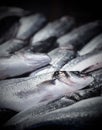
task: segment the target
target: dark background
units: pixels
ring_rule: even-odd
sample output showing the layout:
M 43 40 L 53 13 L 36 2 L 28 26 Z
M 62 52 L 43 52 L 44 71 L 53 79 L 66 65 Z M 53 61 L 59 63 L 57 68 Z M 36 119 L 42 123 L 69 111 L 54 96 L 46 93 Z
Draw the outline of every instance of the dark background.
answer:
M 101 1 L 97 0 L 87 0 L 89 1 L 85 0 L 79 0 L 81 1 L 77 0 L 0 0 L 0 6 L 14 6 L 21 7 L 25 9 L 32 10 L 35 12 L 41 12 L 45 14 L 48 18 L 50 20 L 52 20 L 61 16 L 64 15 L 68 14 L 73 16 L 77 18 L 80 21 L 86 21 L 86 20 L 88 21 L 96 19 L 102 19 L 102 6 Z
M 42 13 L 46 16 L 49 21 L 50 19 L 50 21 L 58 18 L 64 15 L 70 15 L 75 17 L 77 25 L 83 24 L 83 23 L 95 20 L 102 19 L 102 6 L 101 1 L 97 0 L 79 0 L 81 1 L 77 0 L 0 0 L 0 6 L 12 6 L 24 8 L 24 9 L 33 11 L 34 13 L 38 12 Z M 12 26 L 16 19 L 7 18 L 0 21 L 0 37 L 4 34 L 6 30 Z

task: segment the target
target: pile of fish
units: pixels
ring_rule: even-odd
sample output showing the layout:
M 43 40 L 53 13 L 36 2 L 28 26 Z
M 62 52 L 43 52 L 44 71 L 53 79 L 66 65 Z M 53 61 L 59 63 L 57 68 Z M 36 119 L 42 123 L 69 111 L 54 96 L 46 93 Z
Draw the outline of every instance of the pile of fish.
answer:
M 8 16 L 11 20 L 14 17 L 18 19 L 0 36 L 0 124 L 2 130 L 6 129 L 15 130 L 39 130 L 43 129 L 48 130 L 49 128 L 59 130 L 85 130 L 97 127 L 98 126 L 102 127 L 101 123 L 102 117 L 102 74 L 102 20 L 91 21 L 78 25 L 77 20 L 71 16 L 63 16 L 56 20 L 52 21 L 48 21 L 46 17 L 43 14 L 39 13 L 30 12 L 20 8 L 10 7 L 2 7 L 0 10 L 0 21 L 6 20 L 8 23 Z

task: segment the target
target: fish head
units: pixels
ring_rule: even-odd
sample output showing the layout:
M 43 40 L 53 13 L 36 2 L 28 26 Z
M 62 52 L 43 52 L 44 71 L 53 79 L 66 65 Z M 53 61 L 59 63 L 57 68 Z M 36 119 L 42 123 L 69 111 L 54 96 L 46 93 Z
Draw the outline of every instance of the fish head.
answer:
M 80 87 L 82 85 L 83 86 L 87 86 L 91 83 L 93 82 L 94 78 L 91 76 L 90 75 L 78 72 L 68 72 L 68 76 L 71 82 L 73 83 L 78 87 Z
M 73 72 L 69 71 L 71 72 L 61 71 L 56 71 L 53 76 L 55 78 L 68 85 L 69 87 L 70 85 L 70 88 L 73 92 L 73 90 L 77 90 L 83 88 L 87 86 L 91 83 L 93 82 L 94 78 L 91 76 L 85 74 L 81 74 L 80 72 L 75 73 L 77 72 Z

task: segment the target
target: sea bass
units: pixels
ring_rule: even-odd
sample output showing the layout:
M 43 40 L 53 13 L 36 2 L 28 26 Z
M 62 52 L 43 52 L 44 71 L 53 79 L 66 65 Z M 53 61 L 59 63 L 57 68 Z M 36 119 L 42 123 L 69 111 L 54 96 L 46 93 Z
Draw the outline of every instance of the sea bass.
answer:
M 20 82 L 14 85 L 14 84 L 8 86 L 0 87 L 0 106 L 2 106 L 4 108 L 8 108 L 17 111 L 21 111 L 33 107 L 31 106 L 35 106 L 35 107 L 41 104 L 45 104 L 50 102 L 69 93 L 74 92 L 87 86 L 94 80 L 91 76 L 85 76 L 85 75 L 81 77 L 81 76 L 76 75 L 72 73 L 71 72 L 66 75 L 66 73 L 61 72 L 57 74 L 56 73 L 54 74 L 52 80 L 46 80 L 45 78 L 45 81 L 38 84 L 37 84 L 35 87 L 33 82 L 28 82 L 29 84 L 25 81 L 25 86 L 22 84 L 24 84 L 24 80 L 23 82 Z M 46 76 L 47 78 L 47 75 Z
M 58 38 L 57 42 L 59 43 L 59 46 L 64 47 L 70 48 L 79 49 L 84 45 L 91 39 L 96 35 L 102 31 L 102 25 L 101 21 L 94 21 L 96 22 L 91 22 L 89 23 L 76 28 L 77 29 L 72 30 L 71 32 L 66 34 L 59 38 Z
M 24 74 L 25 73 L 33 71 L 48 64 L 50 62 L 50 58 L 45 54 L 34 54 L 30 52 L 29 53 L 27 52 L 25 53 L 18 53 L 15 55 L 9 56 L 11 57 L 0 58 L 0 79 L 4 79 L 10 77 L 12 77 Z
M 46 23 L 47 19 L 41 14 L 31 14 L 33 15 L 29 15 L 25 17 L 22 17 L 19 22 L 20 22 L 20 26 L 17 28 L 19 28 L 17 33 L 16 36 L 17 39 L 27 40 L 28 39 L 40 29 L 41 29 L 42 26 Z
M 37 75 L 40 75 L 45 74 L 46 75 L 48 73 L 53 73 L 58 70 L 51 65 L 47 65 L 47 66 L 41 68 L 36 70 L 36 71 L 30 73 L 29 77 L 33 77 Z
M 17 51 L 18 50 L 27 45 L 27 43 L 28 42 L 17 39 L 11 39 L 7 41 L 1 45 L 0 46 L 0 57 L 6 57 L 11 55 Z
M 48 52 L 54 48 L 57 47 L 58 44 L 56 42 L 56 37 L 52 36 L 54 37 L 51 37 L 47 39 L 33 43 L 33 45 L 31 45 L 27 48 L 30 48 L 28 49 L 34 52 L 38 52 L 42 53 L 40 52 L 44 53 Z
M 102 66 L 99 65 L 102 63 L 102 52 L 100 51 L 95 51 L 97 52 L 92 52 L 82 56 L 77 57 L 72 60 L 63 66 L 61 70 L 64 71 L 64 70 L 67 71 L 80 71 L 80 72 L 84 71 L 85 72 L 88 68 L 89 70 L 87 71 L 88 73 L 93 66 L 95 68 L 91 70 L 95 70 L 97 68 L 95 67 L 96 65 L 98 70 L 98 68 L 102 68 Z
M 81 49 L 78 53 L 80 55 L 84 55 L 93 51 L 102 49 L 102 33 L 100 34 L 94 38 Z
M 7 123 L 8 125 L 13 126 L 17 126 L 22 127 L 23 130 L 25 128 L 25 124 L 27 120 L 34 120 L 34 118 L 36 119 L 37 117 L 48 113 L 55 110 L 68 106 L 73 105 L 71 104 L 75 103 L 75 101 L 68 99 L 64 97 L 63 97 L 61 98 L 60 98 L 56 100 L 45 105 L 41 105 L 36 107 L 33 107 L 27 110 L 20 112 L 10 119 Z
M 54 49 L 47 54 L 49 55 L 51 59 L 51 63 L 50 64 L 54 67 L 58 69 L 58 70 L 63 67 L 66 63 L 74 58 L 76 54 L 74 50 L 70 50 L 63 48 L 58 48 Z
M 54 36 L 59 37 L 67 32 L 73 28 L 75 24 L 75 21 L 72 17 L 66 16 L 63 17 L 55 21 L 49 23 L 42 29 L 37 33 L 34 35 L 31 41 L 32 46 L 35 42 L 36 42 L 44 40 L 52 36 Z
M 36 130 L 41 129 L 48 130 L 49 128 L 53 129 L 62 130 L 60 129 L 67 130 L 84 130 L 88 129 L 97 128 L 97 126 L 100 126 L 102 128 L 101 124 L 102 116 L 102 97 L 95 97 L 97 98 L 92 98 L 80 101 L 74 104 L 67 107 L 62 108 L 48 113 L 40 116 L 40 114 L 35 120 L 35 118 L 30 120 L 26 120 L 23 126 L 18 124 L 15 126 L 14 127 L 12 123 L 11 126 L 8 122 L 5 126 L 6 128 L 10 128 L 10 130 L 25 130 L 23 129 L 30 130 Z

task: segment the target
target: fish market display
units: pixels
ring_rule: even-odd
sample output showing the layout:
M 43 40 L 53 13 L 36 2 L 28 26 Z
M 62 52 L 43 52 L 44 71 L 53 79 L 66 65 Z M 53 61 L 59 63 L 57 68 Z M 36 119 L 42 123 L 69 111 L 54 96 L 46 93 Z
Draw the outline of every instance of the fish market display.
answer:
M 94 71 L 93 67 L 97 66 L 97 70 L 98 68 L 102 68 L 102 51 L 94 51 L 96 52 L 89 53 L 85 55 L 77 57 L 66 64 L 62 67 L 63 72 L 64 70 L 71 71 L 81 71 L 79 72 L 84 71 L 86 70 L 86 72 L 88 68 L 90 72 L 91 66 Z
M 55 79 L 49 80 L 39 83 L 41 84 L 34 83 L 38 85 L 34 86 L 34 84 L 31 85 L 31 81 L 29 86 L 29 84 L 24 84 L 27 86 L 23 86 L 24 82 L 26 83 L 26 81 L 24 81 L 14 84 L 12 84 L 6 87 L 5 86 L 0 88 L 0 98 L 2 98 L 2 101 L 0 103 L 2 107 L 6 107 L 13 110 L 18 111 L 24 110 L 30 108 L 32 106 L 36 106 L 43 103 L 47 103 L 58 98 L 67 94 L 73 92 L 77 90 L 85 87 L 89 85 L 93 80 L 93 78 L 89 76 L 78 76 L 72 73 L 68 73 L 68 78 L 63 72 L 56 75 L 55 74 Z M 34 78 L 33 76 L 32 81 Z M 18 85 L 21 84 L 22 86 Z
M 18 39 L 27 40 L 29 38 L 41 28 L 46 22 L 46 18 L 41 14 L 33 14 L 35 15 L 31 15 L 21 18 L 19 22 L 20 22 L 20 26 L 17 33 L 16 38 Z
M 88 21 L 78 23 L 78 19 L 73 16 L 64 15 L 56 18 L 51 21 L 46 15 L 41 12 L 35 12 L 24 9 L 17 7 L 0 7 L 0 50 L 0 130 L 47 130 L 51 129 L 60 130 L 90 130 L 95 128 L 95 130 L 100 126 L 101 128 L 102 112 L 102 45 L 102 21 L 99 19 Z
M 42 128 L 45 129 L 49 127 L 50 128 L 54 128 L 58 129 L 58 126 L 62 128 L 62 129 L 65 128 L 65 130 L 69 129 L 70 130 L 74 129 L 77 130 L 81 130 L 83 128 L 84 130 L 88 128 L 92 128 L 96 125 L 97 127 L 97 122 L 102 129 L 101 124 L 101 120 L 98 123 L 99 120 L 102 119 L 102 97 L 95 97 L 97 98 L 92 98 L 81 101 L 72 105 L 68 107 L 63 108 L 47 113 L 40 116 L 40 114 L 35 120 L 35 118 L 30 120 L 26 120 L 22 127 L 23 125 L 19 124 L 13 128 L 19 130 L 25 129 L 23 127 L 28 128 L 31 130 L 38 128 Z M 12 130 L 13 126 L 11 121 L 11 130 Z M 10 127 L 9 122 L 8 124 L 5 124 Z M 95 122 L 96 124 L 94 124 Z
M 52 36 L 54 36 L 59 37 L 67 32 L 72 29 L 75 23 L 74 19 L 71 17 L 67 17 L 65 16 L 60 19 L 49 23 L 35 35 L 34 36 L 31 41 L 32 46 L 34 42 L 35 44 L 35 42 L 44 40 Z
M 94 38 L 81 49 L 78 53 L 80 55 L 84 55 L 91 52 L 91 51 L 100 50 L 101 49 L 102 51 L 102 34 L 100 34 Z
M 94 21 L 96 22 L 92 22 L 81 26 L 73 30 L 69 33 L 64 35 L 64 36 L 61 37 L 57 40 L 59 44 L 59 46 L 63 47 L 79 49 L 84 45 L 96 35 L 102 31 L 102 25 L 101 21 Z

